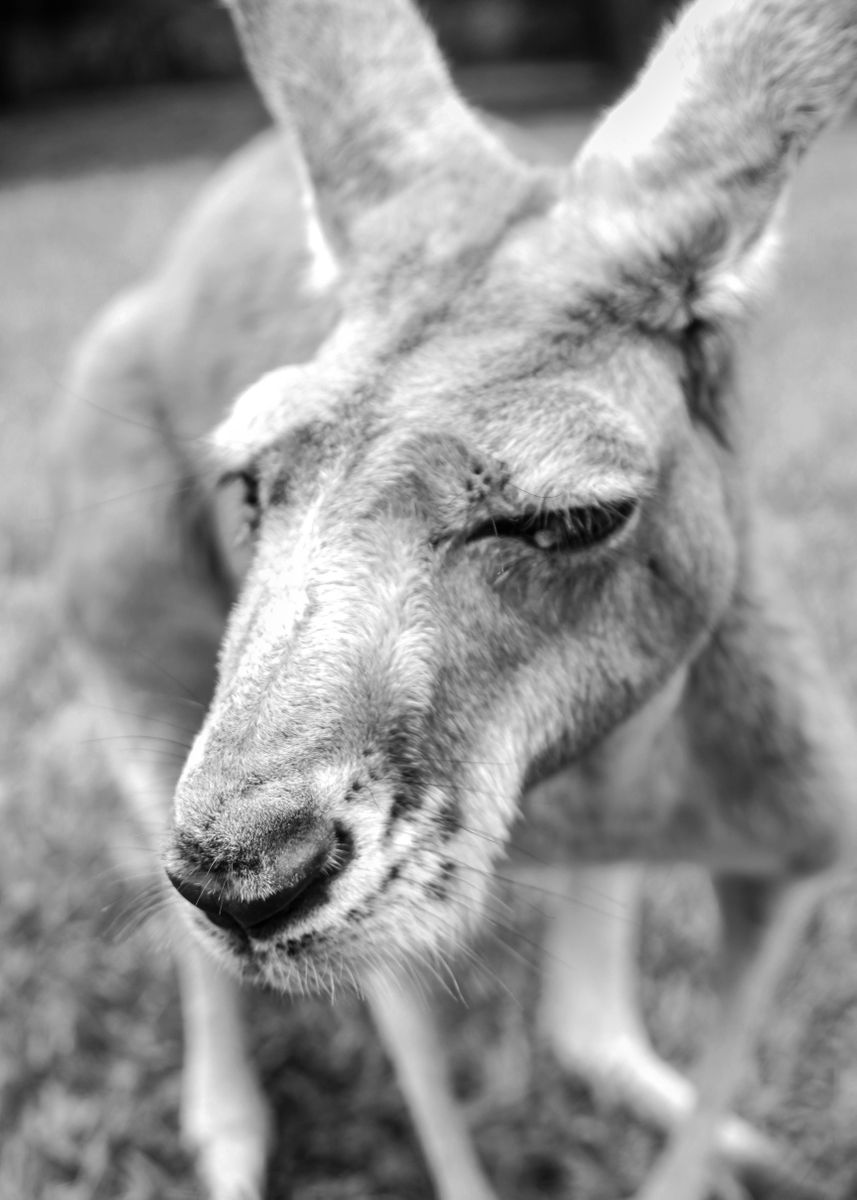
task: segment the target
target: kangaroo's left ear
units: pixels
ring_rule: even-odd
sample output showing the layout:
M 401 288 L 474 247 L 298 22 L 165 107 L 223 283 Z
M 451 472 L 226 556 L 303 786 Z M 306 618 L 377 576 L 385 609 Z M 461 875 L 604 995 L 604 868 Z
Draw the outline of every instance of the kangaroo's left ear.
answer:
M 379 275 L 389 263 L 426 255 L 427 248 L 460 226 L 462 212 L 477 211 L 518 188 L 526 171 L 466 105 L 454 89 L 431 32 L 409 0 L 227 0 L 254 78 L 272 114 L 297 135 L 312 195 L 318 203 L 328 234 L 342 255 L 371 259 L 365 269 Z
M 794 166 L 826 123 L 846 111 L 857 90 L 857 0 L 695 0 L 667 32 L 633 88 L 599 125 L 572 166 L 567 191 L 568 221 L 574 221 L 586 243 L 595 286 L 630 319 L 645 326 L 678 332 L 697 322 L 719 327 L 742 314 L 769 260 L 778 208 Z

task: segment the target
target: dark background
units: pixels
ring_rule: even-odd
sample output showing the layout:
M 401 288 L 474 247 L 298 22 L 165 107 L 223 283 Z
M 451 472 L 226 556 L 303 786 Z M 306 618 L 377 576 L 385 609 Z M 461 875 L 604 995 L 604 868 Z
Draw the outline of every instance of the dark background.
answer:
M 240 58 L 226 9 L 212 0 L 138 0 L 123 4 L 118 0 L 4 0 L 0 26 L 0 103 L 17 103 L 57 89 L 192 79 L 230 78 L 241 72 Z M 668 0 L 423 0 L 422 6 L 451 60 L 464 64 L 497 64 L 511 59 L 572 62 L 610 78 L 623 78 L 641 59 L 663 17 L 675 4 Z

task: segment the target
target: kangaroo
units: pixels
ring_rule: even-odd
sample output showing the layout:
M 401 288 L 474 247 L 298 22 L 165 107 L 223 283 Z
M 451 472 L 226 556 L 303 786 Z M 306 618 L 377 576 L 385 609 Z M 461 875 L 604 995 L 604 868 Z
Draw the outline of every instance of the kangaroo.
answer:
M 107 726 L 144 737 L 197 733 L 186 762 L 144 767 L 113 751 L 116 782 L 162 857 L 174 903 L 187 1034 L 182 1122 L 212 1200 L 260 1198 L 273 1129 L 243 1041 L 238 982 L 262 983 L 287 992 L 352 984 L 366 993 L 407 1099 L 441 1200 L 488 1200 L 495 1195 L 455 1108 L 438 1038 L 409 970 L 467 939 L 512 839 L 562 879 L 549 934 L 540 1029 L 563 1065 L 602 1081 L 672 1132 L 637 1200 L 703 1200 L 720 1155 L 741 1170 L 775 1171 L 780 1152 L 729 1112 L 741 1069 L 772 991 L 821 892 L 857 852 L 853 724 L 779 583 L 744 467 L 735 347 L 770 265 L 784 195 L 796 163 L 824 125 L 846 111 L 857 90 L 857 4 L 852 0 L 695 0 L 665 33 L 633 88 L 601 121 L 569 167 L 534 166 L 517 158 L 456 95 L 429 30 L 407 0 L 230 0 L 252 74 L 277 124 L 223 168 L 148 279 L 109 308 L 79 350 L 69 391 L 92 402 L 63 424 L 63 585 L 79 671 Z M 652 1051 L 639 1016 L 632 969 L 633 927 L 577 903 L 592 882 L 633 912 L 640 867 L 649 861 L 699 863 L 709 870 L 722 917 L 719 1014 L 695 1089 Z

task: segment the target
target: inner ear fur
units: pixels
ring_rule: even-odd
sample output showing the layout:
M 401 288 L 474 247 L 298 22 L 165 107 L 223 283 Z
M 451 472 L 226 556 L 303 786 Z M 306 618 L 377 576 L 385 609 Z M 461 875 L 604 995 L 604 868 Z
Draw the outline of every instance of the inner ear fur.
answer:
M 693 418 L 708 428 L 724 449 L 735 449 L 735 430 L 736 414 L 734 400 L 735 388 L 734 349 L 730 339 L 726 337 L 721 329 L 704 321 L 693 319 L 674 337 L 680 360 L 680 379 L 687 408 Z
M 568 202 L 601 269 L 603 289 L 618 295 L 636 322 L 672 333 L 697 321 L 721 325 L 741 315 L 766 274 L 776 241 L 777 215 L 794 166 L 823 127 L 848 109 L 857 89 L 857 8 L 852 0 L 695 0 L 665 34 L 633 88 L 603 120 L 574 162 L 567 186 Z

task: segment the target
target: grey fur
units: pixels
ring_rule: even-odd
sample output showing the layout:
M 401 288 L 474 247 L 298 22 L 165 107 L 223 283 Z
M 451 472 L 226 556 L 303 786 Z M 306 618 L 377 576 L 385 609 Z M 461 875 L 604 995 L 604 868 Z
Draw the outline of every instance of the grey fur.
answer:
M 286 988 L 352 979 L 463 936 L 518 813 L 525 811 L 538 853 L 558 861 L 697 860 L 725 879 L 739 872 L 773 885 L 854 862 L 853 729 L 760 553 L 744 477 L 731 368 L 732 344 L 794 162 L 823 125 L 847 107 L 857 80 L 857 4 L 698 0 L 664 42 L 631 97 L 596 132 L 571 171 L 534 170 L 513 158 L 456 97 L 420 18 L 398 0 L 235 0 L 233 7 L 261 91 L 290 136 L 262 139 L 216 182 L 153 279 L 106 316 L 80 355 L 74 391 L 107 395 L 146 427 L 78 425 L 67 433 L 70 509 L 100 504 L 105 494 L 84 467 L 97 450 L 119 495 L 127 474 L 178 476 L 179 525 L 208 553 L 186 563 L 169 497 L 130 498 L 90 512 L 87 536 L 66 538 L 66 588 L 91 670 L 115 700 L 130 691 L 156 722 L 174 720 L 181 698 L 152 664 L 123 652 L 131 630 L 212 704 L 176 792 L 170 869 L 246 904 L 275 889 L 283 858 L 335 828 L 342 854 L 318 904 L 270 939 L 244 942 L 188 910 L 197 934 L 242 976 Z M 603 543 L 576 552 L 486 530 L 546 514 L 620 507 L 631 500 L 637 512 Z M 306 233 L 305 167 L 341 266 L 337 285 L 315 287 Z M 238 500 L 213 482 L 245 473 L 254 477 L 261 504 L 251 555 L 233 550 Z M 250 385 L 205 452 L 197 441 L 230 396 Z M 701 1195 L 705 1177 L 680 1159 L 687 1184 L 682 1200 Z M 213 687 L 215 650 L 231 604 Z

